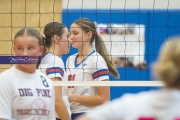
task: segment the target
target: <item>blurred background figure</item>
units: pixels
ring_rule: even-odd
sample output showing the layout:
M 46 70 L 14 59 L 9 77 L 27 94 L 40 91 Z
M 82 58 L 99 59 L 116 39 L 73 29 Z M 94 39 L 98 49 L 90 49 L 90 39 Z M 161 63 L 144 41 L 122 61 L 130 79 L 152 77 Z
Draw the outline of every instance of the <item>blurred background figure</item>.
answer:
M 179 112 L 180 104 L 180 50 L 180 37 L 175 37 L 173 38 L 172 38 L 163 45 L 160 54 L 159 58 L 155 64 L 154 65 L 154 73 L 157 77 L 163 81 L 165 86 L 158 90 L 154 90 L 147 92 L 143 92 L 136 94 L 126 94 L 120 98 L 112 101 L 112 102 L 107 103 L 97 107 L 91 110 L 86 114 L 82 116 L 75 120 L 179 120 L 180 118 L 180 110 Z
M 133 67 L 139 70 L 142 70 L 147 68 L 147 63 L 148 62 L 144 61 L 136 65 L 134 65 L 132 61 L 128 58 L 124 57 L 113 57 L 114 64 L 118 67 Z

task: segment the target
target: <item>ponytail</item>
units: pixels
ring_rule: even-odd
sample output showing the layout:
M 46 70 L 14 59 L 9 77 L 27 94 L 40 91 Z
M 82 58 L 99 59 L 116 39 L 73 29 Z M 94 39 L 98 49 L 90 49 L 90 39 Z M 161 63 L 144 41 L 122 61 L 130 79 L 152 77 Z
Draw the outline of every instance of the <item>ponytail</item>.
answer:
M 95 46 L 96 50 L 104 59 L 108 67 L 109 71 L 114 77 L 119 78 L 120 76 L 118 72 L 114 63 L 113 63 L 111 58 L 108 52 L 103 40 L 102 39 L 100 35 L 96 34 L 95 39 Z
M 114 63 L 113 63 L 109 54 L 107 50 L 103 40 L 102 40 L 101 36 L 97 34 L 96 27 L 93 21 L 87 18 L 81 18 L 77 20 L 74 23 L 81 27 L 84 32 L 87 33 L 90 31 L 92 32 L 91 45 L 95 39 L 95 46 L 96 50 L 104 59 L 108 67 L 109 72 L 114 76 L 117 78 L 119 78 L 120 75 L 119 74 Z

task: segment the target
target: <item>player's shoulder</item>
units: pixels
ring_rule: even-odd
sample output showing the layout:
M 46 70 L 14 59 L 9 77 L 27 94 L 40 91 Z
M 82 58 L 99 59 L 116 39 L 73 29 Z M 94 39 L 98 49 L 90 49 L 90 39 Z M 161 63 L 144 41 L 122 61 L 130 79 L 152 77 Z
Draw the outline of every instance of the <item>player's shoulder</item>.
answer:
M 76 53 L 71 55 L 67 58 L 67 62 L 73 61 L 76 57 L 77 57 L 78 53 Z
M 10 83 L 8 84 L 15 82 L 17 78 L 17 76 L 15 66 L 12 67 L 7 69 L 0 74 L 0 80 L 6 82 Z
M 37 74 L 37 76 L 42 76 L 46 78 L 49 78 L 47 76 L 40 71 L 38 70 L 36 70 Z
M 56 54 L 50 53 L 48 53 L 42 58 L 41 63 L 44 64 L 50 64 L 55 62 L 59 62 L 63 63 L 62 59 L 55 55 Z
M 153 99 L 153 97 L 157 92 L 157 90 L 152 90 L 148 91 L 144 91 L 134 94 L 136 93 L 130 93 L 124 94 L 121 98 L 122 100 L 128 103 L 136 104 L 140 103 L 141 104 L 148 102 L 152 97 Z
M 70 59 L 75 58 L 78 54 L 79 53 L 76 53 L 71 55 L 67 58 Z
M 101 62 L 104 63 L 105 61 L 103 57 L 102 58 L 102 54 L 101 56 L 98 52 L 94 51 L 89 57 L 89 60 L 93 63 L 97 63 Z
M 53 82 L 49 79 L 51 78 L 49 78 L 44 74 L 38 70 L 36 70 L 36 71 L 38 75 L 38 76 L 42 77 L 51 82 Z
M 63 65 L 64 67 L 64 62 L 63 61 L 60 57 L 56 56 L 54 58 L 54 64 L 62 66 Z
M 42 67 L 46 67 L 46 68 L 54 66 L 54 67 L 59 66 L 64 68 L 64 64 L 63 60 L 59 57 L 52 53 L 48 53 L 42 58 L 40 66 Z
M 7 77 L 12 78 L 14 73 L 14 68 L 13 70 L 14 67 L 14 66 L 5 70 L 1 73 L 1 76 L 7 78 L 5 77 L 9 78 Z

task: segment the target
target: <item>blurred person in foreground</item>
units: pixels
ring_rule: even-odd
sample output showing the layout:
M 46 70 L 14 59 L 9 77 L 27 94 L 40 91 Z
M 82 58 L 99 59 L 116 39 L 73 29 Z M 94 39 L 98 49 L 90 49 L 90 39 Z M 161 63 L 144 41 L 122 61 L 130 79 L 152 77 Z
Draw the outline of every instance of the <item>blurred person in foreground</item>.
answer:
M 157 78 L 162 80 L 165 86 L 158 90 L 154 90 L 143 92 L 136 94 L 126 94 L 120 98 L 117 99 L 112 101 L 113 102 L 106 103 L 102 105 L 92 109 L 90 111 L 83 115 L 77 118 L 76 120 L 179 120 L 180 118 L 180 63 L 180 37 L 173 37 L 164 43 L 161 50 L 158 60 L 155 62 L 154 67 L 154 73 L 157 77 Z

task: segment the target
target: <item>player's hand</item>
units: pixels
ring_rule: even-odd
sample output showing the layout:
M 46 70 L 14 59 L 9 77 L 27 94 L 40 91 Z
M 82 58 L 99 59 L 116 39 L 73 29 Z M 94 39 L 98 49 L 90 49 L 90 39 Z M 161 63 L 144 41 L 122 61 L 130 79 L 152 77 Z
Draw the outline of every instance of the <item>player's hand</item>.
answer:
M 78 95 L 76 94 L 68 94 L 68 98 L 69 102 L 76 102 L 76 99 Z

